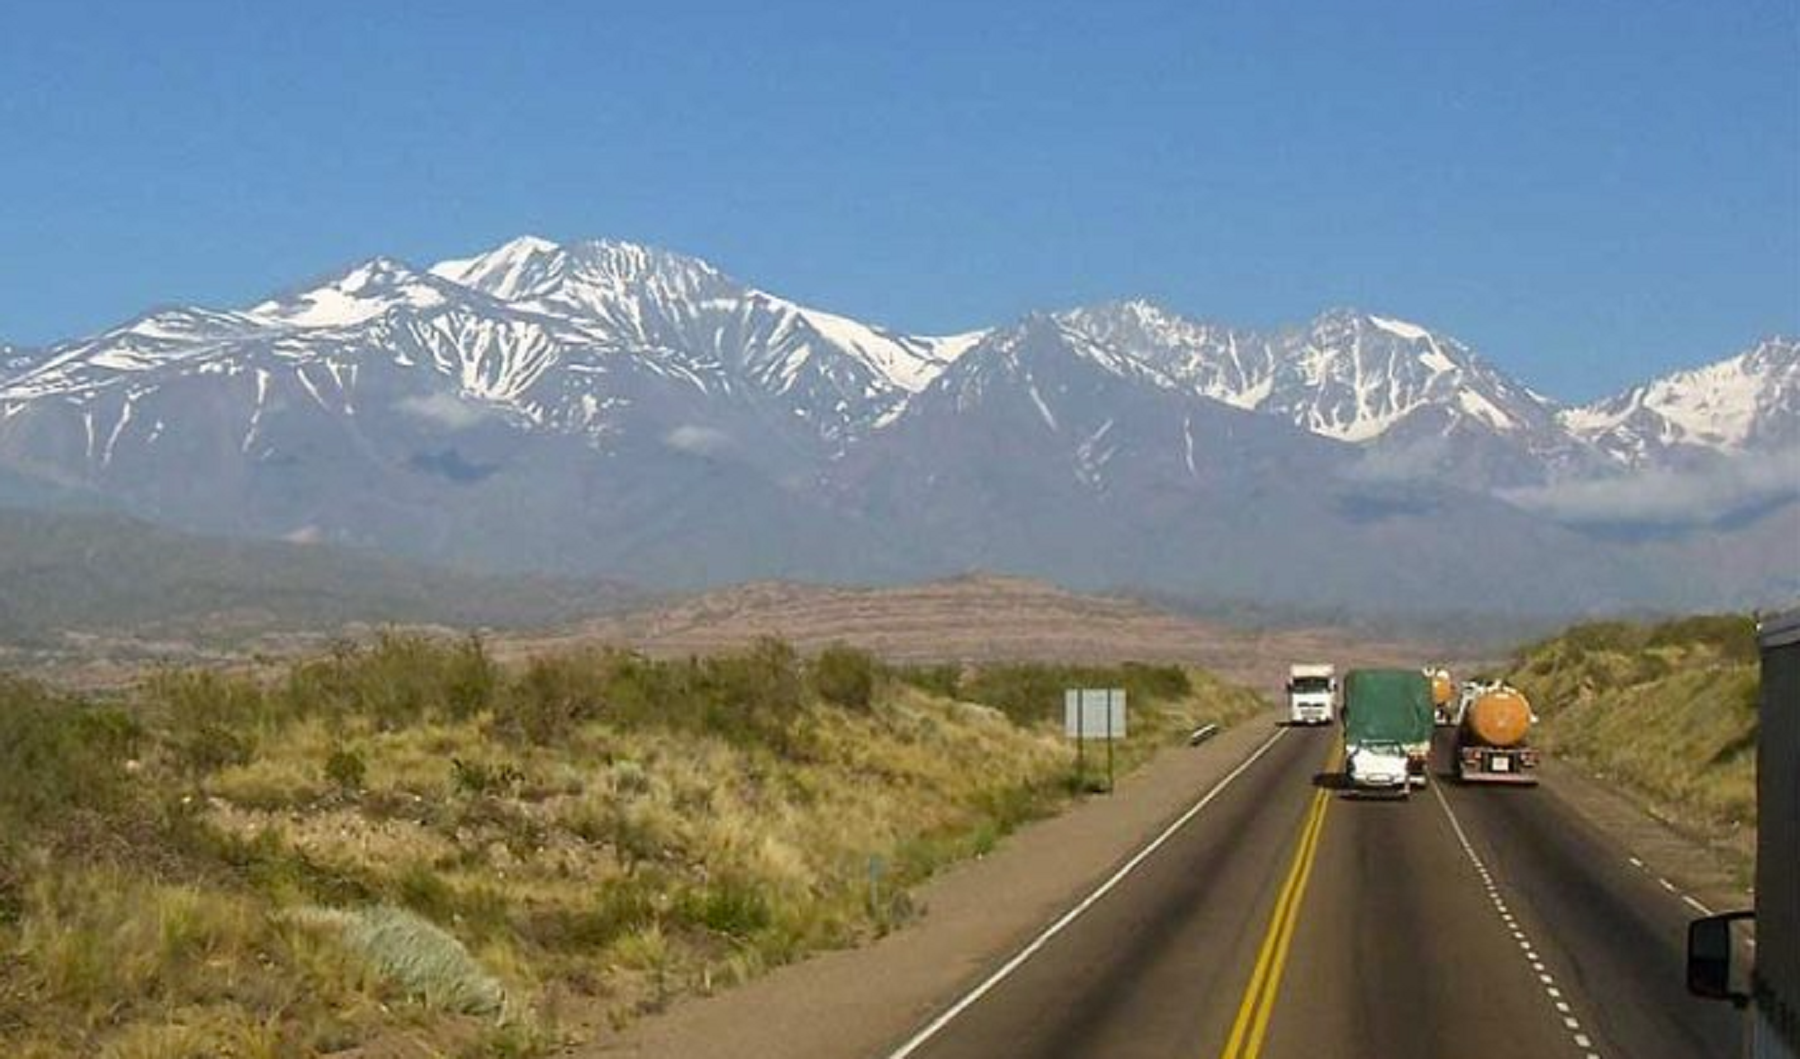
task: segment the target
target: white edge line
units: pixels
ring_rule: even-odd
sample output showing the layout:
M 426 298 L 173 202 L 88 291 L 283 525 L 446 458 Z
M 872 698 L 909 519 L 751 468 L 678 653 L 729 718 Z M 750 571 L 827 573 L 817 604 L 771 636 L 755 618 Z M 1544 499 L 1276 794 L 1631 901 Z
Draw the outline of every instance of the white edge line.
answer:
M 1714 914 L 1710 908 L 1690 895 L 1683 895 L 1682 900 L 1690 907 L 1697 911 L 1704 916 L 1710 916 Z
M 1266 753 L 1290 730 L 1284 727 L 1279 729 L 1247 758 L 1221 779 L 1202 797 L 1095 889 L 1022 948 L 1004 964 L 898 1048 L 887 1055 L 885 1059 L 906 1059 L 1009 976 L 1133 872 L 1150 856 L 1191 820 L 1232 782 Z

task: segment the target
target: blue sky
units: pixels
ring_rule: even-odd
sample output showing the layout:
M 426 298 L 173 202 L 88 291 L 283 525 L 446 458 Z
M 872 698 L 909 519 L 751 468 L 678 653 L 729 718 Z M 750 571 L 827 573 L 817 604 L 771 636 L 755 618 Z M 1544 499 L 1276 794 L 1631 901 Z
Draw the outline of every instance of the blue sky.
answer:
M 425 264 L 522 234 L 630 238 L 704 256 L 739 278 L 812 304 L 913 331 L 958 331 L 1045 308 L 1141 294 L 1193 315 L 1252 326 L 1294 321 L 1345 304 L 1418 320 L 1462 337 L 1535 387 L 1574 400 L 1739 350 L 1766 333 L 1800 331 L 1800 38 L 1794 0 L 1784 2 L 1056 3 L 535 3 L 514 13 L 477 3 L 9 3 L 0 8 L 0 338 L 39 344 L 97 329 L 164 302 L 235 305 L 378 252 Z

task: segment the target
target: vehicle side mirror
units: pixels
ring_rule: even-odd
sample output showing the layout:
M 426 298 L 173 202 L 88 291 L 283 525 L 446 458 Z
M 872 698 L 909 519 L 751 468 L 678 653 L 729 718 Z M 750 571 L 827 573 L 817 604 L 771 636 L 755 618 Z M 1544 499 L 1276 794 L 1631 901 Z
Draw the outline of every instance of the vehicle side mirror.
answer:
M 1733 987 L 1733 963 L 1734 938 L 1733 923 L 1754 919 L 1754 911 L 1736 911 L 1695 920 L 1689 923 L 1687 953 L 1687 989 L 1694 995 L 1710 999 L 1730 1000 L 1736 1006 L 1743 1007 L 1750 998 L 1748 993 Z

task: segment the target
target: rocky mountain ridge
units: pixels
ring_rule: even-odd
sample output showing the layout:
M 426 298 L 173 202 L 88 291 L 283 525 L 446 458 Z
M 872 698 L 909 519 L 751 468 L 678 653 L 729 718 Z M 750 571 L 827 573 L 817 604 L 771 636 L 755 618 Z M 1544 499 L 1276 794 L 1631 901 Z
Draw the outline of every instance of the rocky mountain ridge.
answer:
M 1800 490 L 1778 467 L 1800 444 L 1800 347 L 1790 338 L 1575 409 L 1530 390 L 1456 339 L 1392 317 L 1341 309 L 1271 333 L 1204 323 L 1139 300 L 1068 310 L 957 336 L 912 336 L 810 308 L 739 282 L 696 258 L 619 242 L 556 243 L 528 237 L 423 269 L 380 257 L 242 309 L 165 308 L 88 338 L 0 357 L 0 470 L 185 529 L 335 541 L 482 567 L 603 573 L 654 584 L 700 585 L 767 575 L 864 581 L 989 569 L 1047 576 L 1080 586 L 1156 586 L 1340 598 L 1381 590 L 1415 601 L 1479 557 L 1496 590 L 1510 591 L 1518 566 L 1573 570 L 1622 604 L 1659 599 L 1657 586 L 1581 532 L 1557 526 L 1568 490 L 1629 490 L 1643 476 L 1729 473 L 1743 461 L 1775 462 L 1743 497 L 1719 491 L 1690 523 L 1718 547 L 1717 523 L 1782 514 Z M 1720 598 L 1754 590 L 1764 568 L 1753 561 Z

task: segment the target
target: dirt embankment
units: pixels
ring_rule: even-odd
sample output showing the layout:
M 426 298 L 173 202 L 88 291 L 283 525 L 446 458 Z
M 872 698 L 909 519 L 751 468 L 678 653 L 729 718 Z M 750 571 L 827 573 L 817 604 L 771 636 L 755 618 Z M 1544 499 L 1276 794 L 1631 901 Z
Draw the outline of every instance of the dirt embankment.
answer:
M 1332 629 L 1247 630 L 1159 610 L 1134 600 L 1071 593 L 1042 582 L 1006 577 L 973 576 L 912 586 L 867 589 L 760 583 L 722 590 L 648 610 L 596 620 L 557 634 L 507 638 L 496 647 L 501 654 L 532 654 L 586 644 L 612 644 L 662 656 L 711 653 L 740 646 L 760 636 L 779 636 L 807 654 L 836 640 L 863 647 L 891 662 L 1034 660 L 1105 664 L 1133 661 L 1191 664 L 1270 694 L 1282 683 L 1289 663 L 1299 660 L 1333 661 L 1341 666 L 1356 664 L 1416 665 L 1442 660 L 1433 646 L 1389 640 L 1369 641 Z

